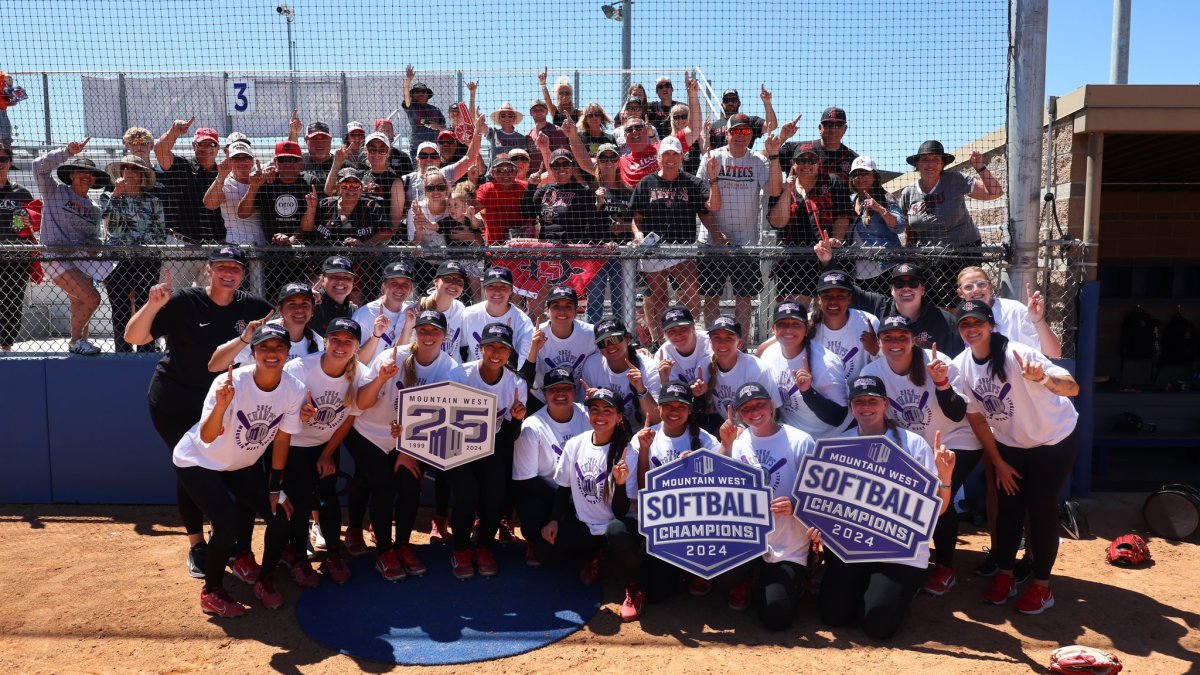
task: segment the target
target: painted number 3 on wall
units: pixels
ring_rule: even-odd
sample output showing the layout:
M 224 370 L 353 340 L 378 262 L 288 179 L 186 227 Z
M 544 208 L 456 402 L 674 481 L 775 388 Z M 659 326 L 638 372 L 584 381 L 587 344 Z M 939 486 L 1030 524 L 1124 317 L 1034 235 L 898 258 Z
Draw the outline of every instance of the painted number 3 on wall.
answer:
M 253 113 L 255 108 L 254 85 L 253 80 L 230 80 L 227 95 L 227 112 L 231 115 L 243 115 Z

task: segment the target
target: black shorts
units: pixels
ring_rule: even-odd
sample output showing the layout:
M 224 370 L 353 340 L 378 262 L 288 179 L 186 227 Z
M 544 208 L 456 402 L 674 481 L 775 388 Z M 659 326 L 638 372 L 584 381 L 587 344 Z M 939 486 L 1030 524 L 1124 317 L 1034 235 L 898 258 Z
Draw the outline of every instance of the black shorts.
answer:
M 772 277 L 775 281 L 776 295 L 782 296 L 811 295 L 816 283 L 820 268 L 819 260 L 809 257 L 796 257 L 776 260 L 772 272 Z
M 758 257 L 739 255 L 724 257 L 713 256 L 701 257 L 698 263 L 700 294 L 707 296 L 721 296 L 724 292 L 726 278 L 731 281 L 733 292 L 736 297 L 747 297 L 759 295 L 764 285 Z

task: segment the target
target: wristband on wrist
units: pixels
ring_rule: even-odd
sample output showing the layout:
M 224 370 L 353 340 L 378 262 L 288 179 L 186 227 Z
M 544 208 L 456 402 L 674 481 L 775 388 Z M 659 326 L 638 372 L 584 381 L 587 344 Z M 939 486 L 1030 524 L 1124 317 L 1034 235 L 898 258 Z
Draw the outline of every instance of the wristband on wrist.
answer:
M 282 472 L 272 468 L 268 474 L 268 488 L 269 492 L 277 492 L 281 491 L 283 477 Z
M 974 169 L 978 172 L 976 173 L 981 173 L 984 171 L 988 170 L 988 166 L 985 164 L 984 166 Z
M 1036 381 L 1039 384 L 1045 385 L 1051 378 L 1048 374 L 1044 372 L 1042 378 Z
M 239 341 L 243 342 L 245 344 L 249 345 L 250 343 L 244 339 L 240 334 L 238 337 Z
M 950 485 L 939 481 L 938 485 L 939 489 L 944 489 L 948 490 L 952 489 L 952 486 Z
M 933 383 L 936 387 L 940 388 L 941 387 L 949 384 L 949 379 L 939 381 L 934 379 Z
M 778 154 L 773 154 L 775 155 L 770 155 L 766 158 L 769 160 L 776 160 L 780 159 L 780 155 Z

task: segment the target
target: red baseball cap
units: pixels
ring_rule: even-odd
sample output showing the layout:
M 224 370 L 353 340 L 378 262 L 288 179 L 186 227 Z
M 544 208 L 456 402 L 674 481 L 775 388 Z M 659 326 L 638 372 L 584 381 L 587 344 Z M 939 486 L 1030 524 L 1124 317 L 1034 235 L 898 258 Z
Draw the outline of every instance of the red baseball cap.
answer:
M 283 156 L 302 158 L 302 155 L 300 147 L 298 143 L 291 141 L 282 141 L 275 144 L 275 157 L 285 157 Z
M 437 136 L 437 141 L 446 140 L 457 140 L 454 131 L 444 130 L 439 132 Z
M 393 130 L 394 126 L 391 120 L 387 118 L 379 118 L 374 121 L 373 126 L 374 130 L 378 131 L 385 127 Z
M 218 133 L 215 129 L 204 127 L 206 128 L 200 128 L 195 131 L 194 142 L 199 142 L 205 140 L 210 140 L 219 144 L 219 137 Z

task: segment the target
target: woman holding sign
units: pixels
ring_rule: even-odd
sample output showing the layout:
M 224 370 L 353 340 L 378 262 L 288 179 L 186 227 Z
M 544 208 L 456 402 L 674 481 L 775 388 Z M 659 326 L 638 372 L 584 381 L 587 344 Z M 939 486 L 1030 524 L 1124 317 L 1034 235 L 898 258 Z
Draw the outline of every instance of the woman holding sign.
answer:
M 800 302 L 788 301 L 779 304 L 774 312 L 773 327 L 776 342 L 764 351 L 761 357 L 763 368 L 776 386 L 782 403 L 781 411 L 782 421 L 818 439 L 835 435 L 844 423 L 847 413 L 845 387 L 846 382 L 841 358 L 813 340 L 805 307 Z
M 818 604 L 822 621 L 829 626 L 843 626 L 859 622 L 870 637 L 879 640 L 889 639 L 897 632 L 909 603 L 916 594 L 927 574 L 929 542 L 922 542 L 917 551 L 917 557 L 910 562 L 868 562 L 846 563 L 831 552 L 826 558 L 827 568 L 821 586 Z M 850 407 L 858 428 L 845 432 L 844 437 L 867 436 L 887 436 L 906 453 L 938 477 L 941 513 L 945 513 L 952 500 L 951 482 L 955 466 L 955 454 L 941 444 L 941 432 L 935 432 L 933 448 L 917 434 L 898 427 L 888 416 L 888 395 L 883 381 L 876 376 L 864 375 L 855 379 L 850 388 Z M 813 539 L 819 544 L 821 537 L 818 531 Z M 803 484 L 796 489 L 804 490 Z
M 954 495 L 980 460 L 985 445 L 994 451 L 995 441 L 982 414 L 967 412 L 967 402 L 951 385 L 958 377 L 957 367 L 939 357 L 936 343 L 929 352 L 916 345 L 909 320 L 898 314 L 884 318 L 878 336 L 884 358 L 865 366 L 862 374 L 874 376 L 884 382 L 893 419 L 901 427 L 919 435 L 930 443 L 938 433 L 957 458 L 950 486 Z M 931 595 L 941 596 L 956 584 L 956 579 L 952 565 L 958 535 L 958 517 L 954 509 L 946 509 L 939 518 L 934 532 L 935 564 L 922 588 Z
M 384 580 L 395 581 L 424 574 L 427 568 L 417 556 L 409 542 L 419 503 L 421 470 L 417 459 L 398 450 L 391 428 L 398 416 L 401 391 L 406 388 L 446 381 L 461 382 L 463 378 L 462 368 L 441 350 L 445 335 L 446 317 L 434 309 L 419 312 L 414 322 L 415 341 L 404 347 L 396 346 L 375 358 L 359 386 L 356 401 L 360 412 L 344 442 L 370 486 L 369 512 L 377 549 L 376 568 Z M 349 543 L 350 531 L 360 524 L 352 520 L 346 536 Z M 396 527 L 396 539 L 392 539 L 393 521 Z
M 1075 429 L 1078 415 L 1068 397 L 1077 395 L 1079 386 L 1066 370 L 1053 364 L 1035 348 L 1013 342 L 996 331 L 992 307 L 980 300 L 966 300 L 957 307 L 956 318 L 958 330 L 968 348 L 953 361 L 959 372 L 956 384 L 963 391 L 969 392 L 968 411 L 982 414 L 995 435 L 998 452 L 989 454 L 997 482 L 999 503 L 993 556 L 999 570 L 984 597 L 986 601 L 999 606 L 1018 593 L 1012 569 L 1027 514 L 1032 536 L 1028 546 L 1034 561 L 1033 582 L 1015 605 L 1019 613 L 1038 614 L 1054 605 L 1048 582 L 1059 548 L 1057 502 L 1072 468 L 1077 450 Z
M 757 582 L 753 584 L 754 603 L 758 608 L 758 618 L 764 627 L 777 631 L 787 629 L 793 622 L 808 559 L 811 541 L 817 530 L 808 528 L 793 516 L 795 506 L 789 494 L 795 482 L 801 458 L 815 451 L 814 439 L 802 430 L 776 422 L 776 408 L 767 387 L 752 381 L 737 388 L 734 404 L 727 409 L 727 419 L 720 429 L 722 452 L 764 471 L 767 485 L 772 491 L 770 507 L 775 519 L 775 529 L 767 536 L 767 551 L 758 563 Z M 752 574 L 750 569 L 742 569 L 750 578 L 729 590 L 729 606 L 735 610 L 745 610 L 750 604 Z M 745 425 L 745 429 L 738 426 L 738 421 Z

